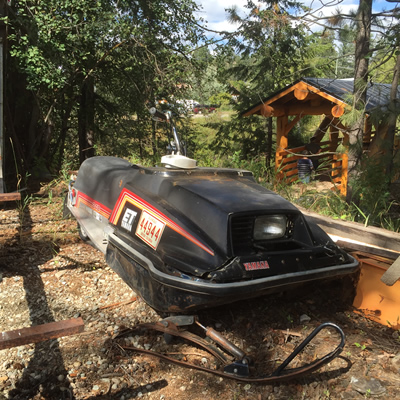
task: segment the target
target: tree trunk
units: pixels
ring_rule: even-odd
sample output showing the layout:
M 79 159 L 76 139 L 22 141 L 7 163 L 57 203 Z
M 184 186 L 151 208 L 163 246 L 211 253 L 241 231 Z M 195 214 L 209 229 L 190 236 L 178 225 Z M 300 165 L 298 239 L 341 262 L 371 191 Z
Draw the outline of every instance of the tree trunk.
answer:
M 351 202 L 353 195 L 351 187 L 352 183 L 356 177 L 356 170 L 362 155 L 363 137 L 365 122 L 365 109 L 368 80 L 369 55 L 370 45 L 372 5 L 372 0 L 360 0 L 359 6 L 356 17 L 357 33 L 355 48 L 355 61 L 353 101 L 353 109 L 359 112 L 358 118 L 349 131 L 348 173 L 349 179 L 349 183 L 347 189 L 347 201 Z
M 36 96 L 34 96 L 33 103 L 31 104 L 30 117 L 29 125 L 27 134 L 28 144 L 29 151 L 27 152 L 26 157 L 27 165 L 24 167 L 29 171 L 32 167 L 35 159 L 38 155 L 38 150 L 40 149 L 41 137 L 42 132 L 40 128 L 38 128 L 40 119 L 40 111 Z
M 387 131 L 387 142 L 389 147 L 388 150 L 386 166 L 386 175 L 389 180 L 388 182 L 390 186 L 390 179 L 392 175 L 393 167 L 393 162 L 394 144 L 396 125 L 397 119 L 399 115 L 398 107 L 395 106 L 398 100 L 397 96 L 400 77 L 400 45 L 398 49 L 399 54 L 397 56 L 393 77 L 390 95 L 389 112 L 388 124 Z
M 156 156 L 157 152 L 156 139 L 156 127 L 155 122 L 156 121 L 152 120 L 152 148 L 153 156 Z
M 65 99 L 66 98 L 65 94 L 61 94 L 61 110 L 60 108 L 61 116 L 61 131 L 59 135 L 55 146 L 56 162 L 57 170 L 60 171 L 62 167 L 65 149 L 65 145 L 68 129 L 69 131 L 70 118 L 73 106 L 75 102 L 72 93 L 72 89 L 67 97 L 70 99 L 66 104 Z
M 94 81 L 92 77 L 88 77 L 83 84 L 81 90 L 80 101 L 78 115 L 78 127 L 80 164 L 81 163 L 88 158 L 95 156 L 94 143 L 94 112 L 95 114 L 94 105 Z
M 272 117 L 268 117 L 267 120 L 267 132 L 266 153 L 266 159 L 267 179 L 269 180 L 271 174 L 271 170 L 272 150 L 272 146 L 273 126 L 273 121 Z
M 39 157 L 42 158 L 46 159 L 48 154 L 49 150 L 50 141 L 53 135 L 54 131 L 54 125 L 51 118 L 49 117 L 44 123 L 43 129 L 42 127 L 43 133 L 41 139 L 41 144 L 40 148 L 38 152 L 39 153 Z

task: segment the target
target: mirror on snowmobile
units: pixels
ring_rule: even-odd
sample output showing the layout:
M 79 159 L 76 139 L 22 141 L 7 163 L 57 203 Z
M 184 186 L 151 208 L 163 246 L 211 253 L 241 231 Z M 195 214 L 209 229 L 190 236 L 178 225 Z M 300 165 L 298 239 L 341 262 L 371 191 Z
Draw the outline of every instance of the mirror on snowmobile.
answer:
M 161 158 L 161 162 L 165 167 L 170 168 L 192 169 L 197 167 L 197 161 L 187 157 L 181 154 L 182 145 L 177 132 L 174 124 L 172 120 L 170 112 L 164 112 L 158 111 L 155 107 L 151 107 L 149 111 L 152 116 L 152 119 L 158 122 L 169 122 L 171 127 L 171 131 L 174 139 L 168 147 L 173 154 L 166 155 Z
M 152 119 L 157 122 L 164 122 L 169 121 L 169 114 L 158 111 L 155 107 L 151 107 L 148 112 L 152 115 Z

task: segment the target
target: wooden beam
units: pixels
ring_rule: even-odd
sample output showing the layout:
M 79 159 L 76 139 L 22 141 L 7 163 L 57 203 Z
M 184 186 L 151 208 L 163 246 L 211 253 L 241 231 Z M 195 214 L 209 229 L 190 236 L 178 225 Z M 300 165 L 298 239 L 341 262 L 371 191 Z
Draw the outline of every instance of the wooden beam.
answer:
M 301 120 L 302 116 L 303 115 L 297 115 L 286 125 L 285 132 L 286 137 L 288 134 L 297 123 Z
M 295 91 L 297 88 L 297 93 L 299 94 L 306 91 L 309 93 L 307 97 L 309 99 L 310 94 L 314 94 L 342 107 L 347 108 L 351 107 L 345 103 L 337 98 L 326 93 L 303 81 L 301 81 L 296 84 L 288 87 L 284 90 L 278 93 L 274 96 L 267 100 L 266 100 L 265 104 L 270 105 L 280 99 L 288 95 L 292 92 L 293 98 L 295 95 Z M 259 106 L 257 106 L 250 111 L 245 115 L 250 115 L 255 113 L 255 112 Z
M 263 104 L 261 108 L 260 109 L 260 114 L 265 117 L 277 117 L 282 116 L 286 113 L 285 112 L 282 108 L 271 106 L 272 105 Z
M 325 116 L 323 120 L 321 122 L 319 126 L 313 135 L 313 136 L 317 142 L 321 142 L 321 141 L 323 138 L 332 122 L 332 118 L 328 116 Z
M 299 100 L 305 100 L 307 97 L 309 93 L 309 91 L 307 87 L 308 86 L 303 83 L 305 82 L 299 82 L 296 86 L 294 90 L 294 96 Z
M 344 135 L 346 134 L 347 136 L 348 132 L 348 128 L 343 125 L 340 121 L 336 121 L 335 124 L 336 127 L 341 130 Z
M 256 106 L 247 112 L 243 114 L 244 117 L 252 115 L 260 114 L 261 116 L 261 109 L 264 105 L 263 103 Z
M 339 130 L 335 124 L 336 120 L 335 118 L 330 125 L 329 134 L 329 142 L 330 140 L 329 147 L 329 151 L 331 152 L 335 152 L 338 146 L 339 142 Z
M 372 247 L 366 244 L 362 244 L 358 243 L 350 242 L 343 240 L 338 240 L 336 243 L 338 246 L 346 250 L 367 252 L 373 255 L 376 255 L 392 259 L 393 261 L 399 257 L 399 252 L 377 247 Z
M 21 200 L 21 194 L 18 192 L 14 192 L 16 193 L 0 193 L 0 202 L 4 202 L 11 201 Z
M 314 212 L 298 207 L 306 217 L 308 221 L 313 222 L 320 226 L 323 230 L 329 234 L 338 236 L 344 238 L 350 239 L 370 245 L 383 248 L 394 252 L 400 255 L 400 234 L 395 232 L 388 231 L 380 228 L 370 226 L 366 227 L 360 223 L 348 221 L 335 220 L 331 218 L 322 216 Z M 372 253 L 370 250 L 368 253 Z
M 340 106 L 344 108 L 350 109 L 352 107 L 335 97 L 331 95 L 330 95 L 322 90 L 318 89 L 311 85 L 307 83 L 308 89 L 310 92 L 314 93 L 327 100 Z
M 341 117 L 344 113 L 345 110 L 343 106 L 337 105 L 335 105 L 331 110 L 331 114 L 336 118 L 337 118 Z
M 71 335 L 83 332 L 84 328 L 84 324 L 82 318 L 73 318 L 73 319 L 49 323 L 41 325 L 4 332 L 0 333 L 0 350 L 32 343 L 36 343 L 48 340 Z
M 298 115 L 300 114 L 304 116 L 309 115 L 331 115 L 332 107 L 330 103 L 322 104 L 313 106 L 313 105 L 307 103 L 303 104 L 299 103 L 291 107 L 287 107 L 287 115 Z
M 365 258 L 369 258 L 388 264 L 392 264 L 393 260 L 392 258 L 389 258 L 381 256 L 371 254 L 366 252 L 358 251 L 355 254 L 359 260 L 363 260 Z
M 333 112 L 339 116 L 343 115 L 344 109 L 337 106 L 332 107 L 331 103 L 319 104 L 314 104 L 314 105 L 309 102 L 303 103 L 297 103 L 293 105 L 288 105 L 284 106 L 278 105 L 268 105 L 264 104 L 260 109 L 260 114 L 265 117 L 280 117 L 285 115 L 290 116 L 323 115 L 327 115 L 331 116 Z

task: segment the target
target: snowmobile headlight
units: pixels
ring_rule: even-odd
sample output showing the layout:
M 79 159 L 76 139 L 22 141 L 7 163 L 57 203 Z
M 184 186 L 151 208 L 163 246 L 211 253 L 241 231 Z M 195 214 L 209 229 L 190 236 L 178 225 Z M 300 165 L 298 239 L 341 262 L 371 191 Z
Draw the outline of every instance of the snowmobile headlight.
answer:
M 284 215 L 265 215 L 256 218 L 254 226 L 253 235 L 254 240 L 263 240 L 280 238 L 284 236 L 286 232 L 287 221 L 287 217 Z

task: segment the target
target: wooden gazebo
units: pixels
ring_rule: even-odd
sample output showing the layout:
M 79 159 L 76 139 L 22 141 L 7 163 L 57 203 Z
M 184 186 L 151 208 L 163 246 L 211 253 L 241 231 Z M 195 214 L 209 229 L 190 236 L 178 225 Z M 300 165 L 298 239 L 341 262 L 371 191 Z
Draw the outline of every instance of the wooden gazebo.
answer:
M 277 117 L 276 132 L 276 172 L 279 179 L 293 182 L 297 180 L 297 161 L 304 146 L 288 149 L 288 137 L 291 131 L 302 118 L 308 115 L 320 115 L 322 119 L 320 124 L 313 136 L 323 151 L 318 155 L 319 163 L 325 166 L 326 173 L 345 196 L 347 185 L 347 153 L 335 153 L 340 143 L 347 147 L 349 138 L 348 129 L 341 123 L 339 118 L 343 115 L 344 111 L 352 107 L 345 101 L 353 92 L 353 79 L 336 79 L 302 78 L 263 100 L 242 113 L 243 117 L 257 114 L 266 117 Z M 375 108 L 386 105 L 389 101 L 390 85 L 382 84 L 370 84 L 367 93 L 366 115 L 367 115 L 363 141 L 364 149 L 368 151 L 373 142 L 375 132 L 368 113 Z M 328 139 L 324 136 L 329 132 Z

